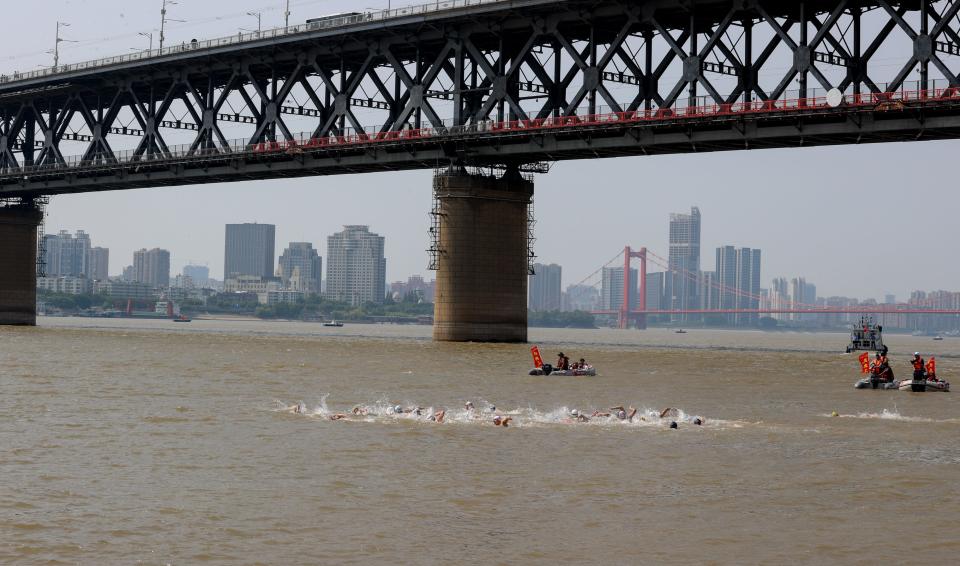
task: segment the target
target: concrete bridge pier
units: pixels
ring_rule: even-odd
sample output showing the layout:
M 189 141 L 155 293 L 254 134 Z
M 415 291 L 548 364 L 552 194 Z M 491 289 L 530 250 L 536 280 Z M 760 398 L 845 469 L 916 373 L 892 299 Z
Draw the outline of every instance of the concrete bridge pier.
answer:
M 533 182 L 523 178 L 516 169 L 509 170 L 502 178 L 473 175 L 461 168 L 452 168 L 435 176 L 434 244 L 435 264 L 437 269 L 433 337 L 435 341 L 522 342 L 527 341 L 527 290 L 529 270 L 529 212 L 533 194 Z
M 0 203 L 0 325 L 36 325 L 36 285 L 38 237 L 37 231 L 43 217 L 43 211 L 36 205 L 27 201 L 5 206 Z

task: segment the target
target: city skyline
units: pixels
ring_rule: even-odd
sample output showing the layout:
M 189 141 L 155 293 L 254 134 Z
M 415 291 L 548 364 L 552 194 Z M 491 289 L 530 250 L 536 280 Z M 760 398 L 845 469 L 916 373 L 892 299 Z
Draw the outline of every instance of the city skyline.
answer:
M 945 189 L 951 178 L 941 164 L 949 162 L 955 142 L 924 142 L 591 160 L 556 164 L 549 174 L 536 176 L 536 254 L 542 261 L 564 265 L 565 287 L 591 274 L 624 245 L 645 246 L 666 257 L 669 249 L 661 222 L 667 213 L 686 210 L 695 202 L 707 215 L 701 249 L 710 251 L 721 245 L 758 246 L 764 250 L 766 274 L 809 277 L 832 294 L 881 298 L 889 293 L 905 298 L 915 289 L 960 287 L 960 266 L 942 262 L 937 243 L 949 240 L 959 198 Z M 344 224 L 370 224 L 388 239 L 388 280 L 404 279 L 411 273 L 427 274 L 429 240 L 427 215 L 431 205 L 431 171 L 277 180 L 54 197 L 48 209 L 47 231 L 87 229 L 101 246 L 112 249 L 111 275 L 117 275 L 136 249 L 160 247 L 171 250 L 172 274 L 190 262 L 210 266 L 211 276 L 223 281 L 222 259 L 216 236 L 225 223 L 265 221 L 278 225 L 277 242 L 310 242 L 322 250 L 324 238 Z M 99 30 L 109 28 L 148 31 L 157 26 L 156 10 L 131 9 L 129 2 L 97 1 L 97 11 L 82 3 L 64 3 L 53 13 L 39 15 L 53 30 L 54 19 L 71 23 L 69 42 L 61 45 L 61 63 L 72 63 L 147 47 L 146 39 L 131 33 L 105 41 Z M 245 11 L 263 9 L 263 0 L 235 0 L 227 14 L 215 3 L 192 3 L 166 31 L 172 42 L 231 34 L 250 23 Z M 51 64 L 52 37 L 22 29 L 10 29 L 14 51 L 0 65 L 4 73 Z M 294 7 L 293 22 L 354 7 L 348 0 L 330 0 L 324 4 Z M 264 12 L 264 26 L 283 24 L 282 9 Z M 571 230 L 565 219 L 573 216 L 602 228 Z M 894 263 L 881 277 L 866 278 L 864 266 L 876 266 Z M 13 5 L 10 17 L 35 17 L 29 5 Z M 851 246 L 856 233 L 871 230 L 870 246 Z M 151 211 L 132 218 L 128 211 Z

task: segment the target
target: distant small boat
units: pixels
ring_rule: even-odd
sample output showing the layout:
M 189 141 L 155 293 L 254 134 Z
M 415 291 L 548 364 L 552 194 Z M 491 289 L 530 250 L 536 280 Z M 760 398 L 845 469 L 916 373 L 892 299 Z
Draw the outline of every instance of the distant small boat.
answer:
M 940 341 L 944 340 L 943 336 L 938 335 L 933 338 L 934 341 Z
M 328 322 L 324 322 L 323 325 L 325 327 L 343 327 L 345 323 L 335 320 L 333 320 Z
M 184 323 L 192 322 L 192 319 L 184 315 L 180 315 L 179 317 L 173 319 L 173 322 Z
M 681 334 L 685 334 L 688 332 L 682 329 L 678 329 L 674 331 L 676 332 L 674 333 Z

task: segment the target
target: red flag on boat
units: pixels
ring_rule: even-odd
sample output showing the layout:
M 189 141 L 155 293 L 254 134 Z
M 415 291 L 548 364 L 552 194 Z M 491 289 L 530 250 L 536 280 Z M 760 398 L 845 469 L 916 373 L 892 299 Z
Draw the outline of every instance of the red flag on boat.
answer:
M 935 376 L 936 374 L 936 365 L 935 358 L 931 357 L 926 365 L 926 372 L 928 375 Z
M 861 371 L 864 375 L 870 373 L 870 358 L 869 353 L 865 352 L 859 356 L 859 360 L 861 367 Z
M 535 368 L 542 368 L 543 364 L 540 352 L 538 346 L 533 346 L 531 349 L 531 355 L 532 353 Z

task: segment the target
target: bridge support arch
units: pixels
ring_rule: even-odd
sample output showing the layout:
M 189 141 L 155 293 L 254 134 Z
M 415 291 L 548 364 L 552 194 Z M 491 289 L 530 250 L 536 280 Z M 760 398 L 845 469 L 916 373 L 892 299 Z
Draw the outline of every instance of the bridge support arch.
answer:
M 38 229 L 43 217 L 43 210 L 29 200 L 4 206 L 0 203 L 0 325 L 36 325 L 36 281 L 37 269 Z
M 454 166 L 434 178 L 435 207 L 433 213 L 433 267 L 437 269 L 433 337 L 435 341 L 522 342 L 527 341 L 527 290 L 529 271 L 529 214 L 534 186 L 532 181 L 524 178 L 517 169 L 511 169 L 502 177 L 474 175 L 459 167 Z

